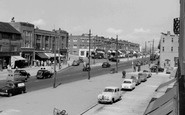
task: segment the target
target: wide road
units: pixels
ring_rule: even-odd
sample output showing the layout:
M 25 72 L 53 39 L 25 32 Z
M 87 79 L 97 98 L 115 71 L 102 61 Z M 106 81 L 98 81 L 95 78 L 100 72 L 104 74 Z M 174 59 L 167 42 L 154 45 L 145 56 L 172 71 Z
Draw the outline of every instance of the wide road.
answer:
M 72 82 L 85 79 L 88 79 L 88 72 L 86 71 L 82 71 L 83 65 L 82 67 L 82 63 L 80 66 L 72 66 L 57 73 L 56 80 L 56 85 L 61 85 Z M 27 92 L 29 92 L 45 88 L 53 87 L 53 82 L 54 80 L 52 78 L 48 79 L 36 79 L 36 77 L 31 77 L 26 84 L 27 88 Z M 116 63 L 115 62 L 111 62 L 111 68 L 102 68 L 101 66 L 97 66 L 91 67 L 90 76 L 90 77 L 94 77 L 105 74 L 110 73 L 110 69 L 116 67 Z M 127 61 L 125 62 L 120 62 L 118 65 L 118 71 L 123 71 L 125 69 L 131 68 L 132 66 L 132 61 Z M 0 81 L 0 85 L 1 87 L 4 83 L 5 85 L 5 81 Z M 142 59 L 137 59 L 140 60 L 148 60 L 148 58 L 144 58 Z

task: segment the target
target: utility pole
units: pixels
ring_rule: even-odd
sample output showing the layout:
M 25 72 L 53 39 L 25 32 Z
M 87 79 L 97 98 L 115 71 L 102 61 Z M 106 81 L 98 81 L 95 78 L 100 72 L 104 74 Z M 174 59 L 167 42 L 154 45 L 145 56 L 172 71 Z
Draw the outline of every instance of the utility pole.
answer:
M 56 42 L 57 44 L 56 39 L 56 31 L 54 29 L 54 37 L 55 41 L 54 52 L 54 77 L 53 88 L 56 88 Z
M 146 54 L 147 50 L 147 42 L 145 40 L 145 58 L 146 56 L 147 52 Z
M 88 52 L 89 56 L 88 54 L 89 62 L 89 67 L 88 76 L 88 80 L 90 80 L 90 49 L 91 39 L 90 41 L 91 37 L 91 30 L 89 30 L 89 54 Z
M 93 42 L 94 48 L 94 62 L 93 62 L 95 65 L 95 38 L 97 38 L 97 34 L 94 38 L 94 42 L 93 40 L 94 44 Z
M 116 35 L 116 72 L 118 72 L 118 35 Z
M 153 43 L 152 50 L 152 54 L 154 57 L 154 40 L 153 38 Z

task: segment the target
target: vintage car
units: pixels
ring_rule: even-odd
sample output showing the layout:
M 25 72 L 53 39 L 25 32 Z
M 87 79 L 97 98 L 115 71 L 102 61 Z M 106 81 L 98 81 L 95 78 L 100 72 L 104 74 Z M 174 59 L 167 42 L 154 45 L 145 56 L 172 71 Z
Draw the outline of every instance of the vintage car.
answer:
M 108 62 L 103 62 L 102 67 L 103 68 L 107 68 L 111 66 L 112 65 Z
M 147 73 L 143 72 L 139 72 L 138 75 L 140 78 L 142 83 L 143 82 L 147 81 Z
M 80 61 L 78 60 L 74 60 L 72 64 L 72 66 L 79 66 L 80 65 Z
M 151 72 L 157 72 L 157 67 L 158 69 L 158 72 L 163 72 L 164 70 L 165 69 L 159 66 L 158 67 L 156 66 L 158 65 L 153 65 L 150 69 Z
M 7 84 L 5 86 L 0 88 L 0 95 L 5 95 L 10 97 L 10 96 L 23 93 L 26 93 L 26 87 L 24 82 L 18 81 L 10 81 L 5 83 Z
M 167 67 L 166 72 L 166 74 L 171 74 L 174 68 L 172 67 Z
M 150 78 L 152 75 L 151 71 L 147 70 L 142 70 L 144 71 L 142 72 L 147 74 L 147 78 Z
M 122 89 L 125 90 L 131 90 L 135 89 L 136 85 L 136 81 L 135 83 L 134 79 L 124 79 L 122 84 L 121 85 Z
M 40 68 L 42 69 L 38 70 L 36 77 L 38 79 L 50 78 L 54 75 L 53 74 L 51 71 L 44 69 Z
M 6 80 L 9 81 L 19 81 L 26 82 L 30 76 L 30 74 L 24 70 L 20 70 L 18 69 L 16 70 L 8 70 L 8 75 Z
M 98 96 L 98 102 L 101 103 L 113 103 L 117 100 L 120 100 L 122 96 L 122 94 L 121 89 L 118 87 L 105 87 L 104 91 L 100 94 Z
M 140 76 L 138 76 L 138 72 L 129 72 L 131 73 L 127 73 L 125 77 L 127 79 L 133 79 L 136 83 L 136 85 L 139 85 L 141 82 Z

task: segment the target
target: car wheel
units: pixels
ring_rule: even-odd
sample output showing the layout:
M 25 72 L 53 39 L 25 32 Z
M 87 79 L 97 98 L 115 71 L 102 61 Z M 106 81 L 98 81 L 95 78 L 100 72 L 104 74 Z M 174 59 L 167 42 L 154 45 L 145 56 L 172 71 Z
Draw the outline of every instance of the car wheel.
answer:
M 115 101 L 113 97 L 111 103 L 111 104 L 114 103 L 114 102 Z
M 12 95 L 12 93 L 8 93 L 8 96 L 11 97 Z

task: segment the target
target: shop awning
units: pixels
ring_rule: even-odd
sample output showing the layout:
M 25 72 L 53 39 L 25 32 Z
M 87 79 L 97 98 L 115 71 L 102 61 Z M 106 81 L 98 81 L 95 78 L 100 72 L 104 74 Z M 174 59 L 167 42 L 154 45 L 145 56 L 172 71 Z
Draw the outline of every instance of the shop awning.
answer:
M 174 87 L 162 96 L 159 98 L 155 100 L 150 103 L 149 104 L 145 112 L 144 111 L 144 115 L 170 115 L 174 114 L 176 105 L 175 106 L 176 102 L 176 89 L 177 89 L 175 85 Z
M 50 58 L 54 57 L 54 54 L 52 53 L 44 53 Z
M 20 56 L 11 56 L 11 60 L 17 61 L 20 60 L 26 60 L 26 59 Z
M 36 55 L 43 59 L 49 59 L 49 58 L 45 53 L 41 52 L 37 52 Z

